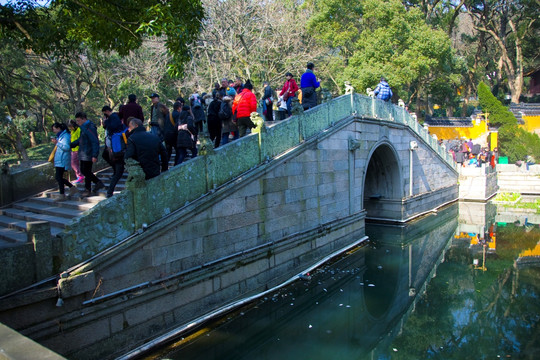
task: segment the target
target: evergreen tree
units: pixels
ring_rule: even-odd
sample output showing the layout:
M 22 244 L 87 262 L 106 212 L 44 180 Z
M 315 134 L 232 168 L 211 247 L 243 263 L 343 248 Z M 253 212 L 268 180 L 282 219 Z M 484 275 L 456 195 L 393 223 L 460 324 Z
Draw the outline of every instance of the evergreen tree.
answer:
M 530 133 L 518 126 L 516 118 L 491 92 L 489 88 L 485 83 L 481 82 L 478 86 L 478 91 L 479 103 L 484 113 L 488 113 L 490 125 L 499 127 L 498 135 L 499 153 L 504 156 L 508 156 L 510 163 L 525 159 L 527 155 L 531 155 L 540 160 L 540 137 L 536 134 Z

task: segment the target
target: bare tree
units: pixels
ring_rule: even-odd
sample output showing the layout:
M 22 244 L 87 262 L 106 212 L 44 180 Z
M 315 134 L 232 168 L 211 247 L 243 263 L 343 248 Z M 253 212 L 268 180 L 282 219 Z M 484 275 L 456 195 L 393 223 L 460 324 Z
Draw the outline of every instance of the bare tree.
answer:
M 244 79 L 251 79 L 257 86 L 266 80 L 275 85 L 280 85 L 287 71 L 300 75 L 308 61 L 322 57 L 326 53 L 307 32 L 305 28 L 308 18 L 311 14 L 310 10 L 299 7 L 295 1 L 280 0 L 270 1 L 240 0 L 226 0 L 222 1 L 204 0 L 207 17 L 202 24 L 204 28 L 195 44 L 191 47 L 192 55 L 191 62 L 187 64 L 185 76 L 178 85 L 182 92 L 193 91 L 202 91 L 212 89 L 215 82 L 219 82 L 222 77 L 232 78 L 239 76 Z

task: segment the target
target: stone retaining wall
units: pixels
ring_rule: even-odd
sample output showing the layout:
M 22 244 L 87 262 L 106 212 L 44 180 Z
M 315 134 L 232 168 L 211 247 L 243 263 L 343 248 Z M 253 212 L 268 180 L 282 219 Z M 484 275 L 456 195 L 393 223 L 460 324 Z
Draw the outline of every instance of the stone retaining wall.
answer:
M 498 185 L 497 172 L 492 168 L 489 165 L 483 164 L 482 167 L 459 167 L 460 174 L 459 177 L 459 196 L 460 200 L 486 201 L 492 197 L 497 193 L 499 187 Z

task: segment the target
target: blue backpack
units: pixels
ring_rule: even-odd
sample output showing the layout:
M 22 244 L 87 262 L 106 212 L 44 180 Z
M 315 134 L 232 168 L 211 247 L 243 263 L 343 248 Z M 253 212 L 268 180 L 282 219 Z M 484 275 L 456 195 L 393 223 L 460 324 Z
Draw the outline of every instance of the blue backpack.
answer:
M 122 131 L 111 134 L 111 157 L 114 159 L 118 159 L 123 157 L 126 150 L 127 144 L 127 134 L 128 128 L 124 126 L 124 128 Z

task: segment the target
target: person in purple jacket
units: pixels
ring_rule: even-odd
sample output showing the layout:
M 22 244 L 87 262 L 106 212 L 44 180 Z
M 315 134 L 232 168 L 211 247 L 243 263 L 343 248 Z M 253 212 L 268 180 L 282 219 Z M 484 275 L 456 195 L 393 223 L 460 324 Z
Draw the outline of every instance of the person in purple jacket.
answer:
M 320 83 L 317 79 L 313 71 L 315 67 L 313 63 L 309 62 L 307 65 L 307 68 L 305 72 L 301 77 L 301 84 L 300 84 L 302 92 L 302 105 L 305 111 L 313 107 L 317 106 L 317 96 L 316 89 L 320 87 Z

